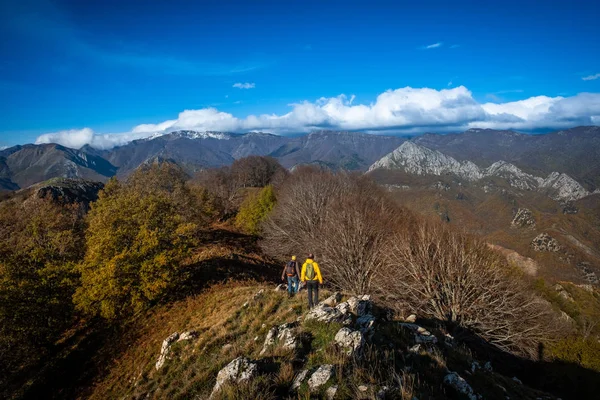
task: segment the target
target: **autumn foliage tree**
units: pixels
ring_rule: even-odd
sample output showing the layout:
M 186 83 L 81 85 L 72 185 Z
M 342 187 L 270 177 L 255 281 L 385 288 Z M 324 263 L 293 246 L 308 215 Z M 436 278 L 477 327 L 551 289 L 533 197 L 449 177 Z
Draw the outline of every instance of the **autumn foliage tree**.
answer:
M 0 376 L 14 372 L 41 358 L 73 321 L 74 312 L 71 298 L 78 283 L 76 265 L 83 255 L 83 223 L 77 205 L 59 205 L 49 199 L 32 197 L 23 202 L 17 199 L 0 202 Z
M 86 313 L 112 319 L 126 317 L 143 309 L 164 296 L 184 278 L 181 264 L 193 246 L 197 244 L 197 232 L 206 221 L 197 197 L 186 185 L 185 177 L 179 168 L 168 163 L 152 165 L 136 171 L 124 184 L 112 178 L 107 184 L 89 213 L 86 238 L 87 250 L 84 260 L 80 267 L 81 285 L 74 297 L 77 307 Z
M 260 234 L 262 222 L 266 219 L 276 203 L 276 199 L 273 187 L 269 185 L 266 186 L 257 193 L 248 196 L 241 206 L 236 218 L 236 225 L 249 234 Z

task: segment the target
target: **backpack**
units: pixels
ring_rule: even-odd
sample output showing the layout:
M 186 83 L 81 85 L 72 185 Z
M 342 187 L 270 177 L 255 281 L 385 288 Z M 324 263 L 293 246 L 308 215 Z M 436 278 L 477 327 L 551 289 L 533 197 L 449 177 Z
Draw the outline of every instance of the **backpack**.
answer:
M 291 277 L 296 275 L 296 262 L 294 261 L 289 261 L 286 268 L 286 272 L 287 276 Z
M 313 264 L 308 262 L 306 263 L 305 278 L 309 280 L 313 280 L 315 277 L 315 273 Z

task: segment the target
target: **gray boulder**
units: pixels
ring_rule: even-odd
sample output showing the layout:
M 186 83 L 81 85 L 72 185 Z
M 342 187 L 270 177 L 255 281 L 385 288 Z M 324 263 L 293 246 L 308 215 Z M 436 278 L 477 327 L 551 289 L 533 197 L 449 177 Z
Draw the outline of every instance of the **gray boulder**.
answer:
M 258 365 L 246 358 L 242 357 L 238 357 L 232 361 L 227 365 L 218 373 L 215 386 L 214 387 L 210 397 L 211 398 L 219 391 L 224 384 L 229 383 L 239 383 L 246 382 L 255 377 L 258 372 Z
M 350 329 L 346 327 L 339 329 L 334 339 L 336 344 L 344 349 L 349 356 L 356 355 L 360 355 L 362 351 L 365 341 L 363 334 L 359 331 Z
M 264 355 L 270 347 L 274 346 L 277 342 L 283 349 L 291 350 L 296 349 L 299 343 L 299 340 L 295 330 L 295 324 L 291 323 L 287 323 L 279 326 L 275 326 L 270 329 L 265 340 L 263 347 L 259 355 Z
M 164 364 L 166 360 L 171 347 L 177 340 L 180 336 L 177 331 L 169 336 L 163 341 L 159 357 L 155 365 L 156 370 L 159 370 Z
M 342 296 L 341 293 L 337 292 L 332 295 L 326 299 L 320 303 L 331 307 L 336 307 L 341 300 Z
M 371 307 L 370 296 L 367 295 L 359 297 L 354 296 L 348 299 L 347 302 L 350 307 L 350 311 L 359 317 L 363 316 L 369 313 Z
M 313 373 L 308 381 L 308 385 L 311 392 L 315 392 L 322 386 L 326 384 L 333 375 L 335 370 L 333 365 L 327 364 L 321 366 Z
M 453 388 L 458 392 L 463 394 L 470 400 L 478 400 L 478 396 L 474 392 L 471 386 L 459 375 L 455 372 L 451 372 L 445 376 L 443 382 L 447 385 Z
M 290 389 L 291 392 L 298 390 L 298 389 L 306 379 L 307 376 L 309 371 L 307 370 L 303 370 L 298 373 L 294 379 L 294 380 Z
M 344 315 L 338 308 L 334 308 L 323 304 L 319 304 L 307 313 L 305 320 L 315 320 L 328 323 L 331 322 L 340 322 L 344 319 Z
M 337 385 L 333 385 L 327 389 L 325 393 L 327 400 L 331 400 L 335 399 L 336 394 L 338 389 L 338 386 Z

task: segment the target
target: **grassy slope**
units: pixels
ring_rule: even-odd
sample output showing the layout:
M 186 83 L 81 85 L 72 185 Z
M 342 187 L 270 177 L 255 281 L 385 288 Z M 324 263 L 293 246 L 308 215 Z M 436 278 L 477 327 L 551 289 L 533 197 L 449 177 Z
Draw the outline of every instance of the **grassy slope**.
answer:
M 257 361 L 264 372 L 249 385 L 224 388 L 219 398 L 235 399 L 254 398 L 259 399 L 310 398 L 306 382 L 301 387 L 298 394 L 290 394 L 288 390 L 296 373 L 302 369 L 314 370 L 321 364 L 334 364 L 337 370 L 335 378 L 311 398 L 324 398 L 324 390 L 334 384 L 338 386 L 338 399 L 375 398 L 376 389 L 384 385 L 403 387 L 386 397 L 408 399 L 416 395 L 420 398 L 462 398 L 441 383 L 448 369 L 459 372 L 476 390 L 488 399 L 505 399 L 505 395 L 515 398 L 532 399 L 541 397 L 543 393 L 515 383 L 510 377 L 481 371 L 469 373 L 473 357 L 467 347 L 459 345 L 448 347 L 441 345 L 432 351 L 419 350 L 414 355 L 406 350 L 414 344 L 411 335 L 399 327 L 396 322 L 381 322 L 372 343 L 362 362 L 352 362 L 333 344 L 333 338 L 342 325 L 307 321 L 300 324 L 302 347 L 296 352 L 286 351 L 276 347 L 263 356 L 259 355 L 267 332 L 272 326 L 294 321 L 306 312 L 306 294 L 290 300 L 284 292 L 276 292 L 270 287 L 250 282 L 231 282 L 215 285 L 203 294 L 156 308 L 139 320 L 137 326 L 131 328 L 136 338 L 122 355 L 110 365 L 109 373 L 81 396 L 93 399 L 120 398 L 140 398 L 169 399 L 207 398 L 211 391 L 218 371 L 237 356 L 244 356 Z M 200 332 L 198 340 L 176 343 L 172 348 L 171 357 L 158 372 L 155 367 L 162 341 L 173 332 L 193 330 Z M 265 292 L 247 307 L 242 306 L 262 288 Z M 442 340 L 444 334 L 432 325 L 431 330 Z M 366 393 L 360 392 L 358 385 L 371 386 Z

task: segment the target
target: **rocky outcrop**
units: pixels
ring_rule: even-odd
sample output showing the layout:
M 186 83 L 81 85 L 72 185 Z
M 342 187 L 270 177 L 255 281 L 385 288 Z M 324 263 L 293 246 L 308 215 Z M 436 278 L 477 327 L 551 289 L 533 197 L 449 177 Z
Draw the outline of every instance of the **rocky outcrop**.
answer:
M 339 292 L 337 292 L 335 293 L 326 299 L 321 302 L 321 303 L 330 307 L 334 307 L 338 305 L 341 300 L 342 296 Z
M 525 208 L 519 208 L 516 213 L 512 221 L 511 222 L 511 226 L 519 228 L 526 228 L 531 229 L 535 228 L 536 224 L 535 218 L 534 218 L 532 213 L 529 209 Z
M 268 350 L 277 344 L 283 349 L 288 350 L 293 350 L 297 348 L 299 344 L 299 339 L 295 331 L 296 325 L 295 323 L 288 323 L 282 325 L 273 327 L 269 330 L 262 349 L 259 355 L 264 355 Z
M 557 252 L 561 250 L 561 247 L 556 239 L 553 238 L 546 233 L 541 233 L 533 239 L 531 243 L 531 247 L 536 251 L 541 252 Z
M 580 262 L 576 264 L 576 266 L 582 275 L 584 280 L 591 284 L 596 285 L 600 282 L 600 280 L 595 272 L 592 270 L 591 265 L 589 262 Z
M 447 385 L 451 387 L 459 393 L 463 394 L 465 396 L 470 400 L 478 400 L 480 397 L 475 394 L 472 388 L 460 375 L 455 372 L 451 372 L 445 376 L 443 382 Z
M 382 158 L 373 164 L 368 170 L 371 171 L 379 168 L 390 169 L 402 169 L 409 173 L 417 175 L 434 175 L 439 176 L 451 173 L 461 178 L 471 181 L 481 179 L 482 175 L 478 166 L 469 161 L 461 162 L 438 151 L 429 149 L 408 140 L 391 153 Z
M 312 392 L 315 392 L 319 390 L 319 388 L 326 384 L 332 377 L 335 371 L 334 365 L 327 364 L 326 365 L 322 365 L 313 373 L 308 381 L 309 390 Z
M 568 202 L 580 199 L 591 194 L 588 190 L 568 175 L 563 173 L 553 172 L 545 178 L 538 177 L 527 173 L 514 165 L 502 160 L 495 162 L 487 168 L 481 168 L 470 161 L 459 161 L 452 157 L 410 141 L 407 141 L 391 153 L 385 156 L 370 166 L 369 171 L 380 169 L 398 169 L 414 175 L 426 175 L 441 176 L 450 174 L 470 182 L 474 182 L 487 178 L 501 178 L 507 181 L 510 186 L 522 190 L 543 192 L 553 199 L 562 202 Z
M 159 370 L 164 364 L 168 357 L 171 347 L 174 343 L 184 341 L 196 339 L 198 337 L 198 333 L 195 331 L 188 331 L 181 333 L 175 332 L 166 338 L 161 345 L 161 349 L 160 354 L 157 361 L 155 365 L 156 370 Z
M 339 330 L 335 336 L 335 343 L 343 349 L 344 349 L 348 356 L 360 356 L 365 342 L 365 339 L 362 332 L 358 330 L 353 330 L 347 327 L 344 327 Z
M 339 310 L 339 306 L 335 307 L 331 307 L 321 303 L 309 311 L 304 320 L 315 320 L 328 323 L 333 322 L 341 322 L 345 317 L 345 313 Z
M 307 375 L 308 377 L 309 370 L 306 369 L 301 371 L 296 375 L 290 388 L 290 392 L 293 392 L 298 390 L 302 384 L 306 379 Z
M 179 333 L 175 332 L 165 339 L 162 344 L 160 354 L 158 359 L 155 365 L 156 370 L 160 369 L 164 364 L 166 360 L 172 344 L 176 342 L 179 337 Z
M 249 381 L 257 375 L 258 371 L 258 366 L 255 362 L 243 357 L 238 357 L 232 361 L 218 373 L 215 386 L 213 388 L 210 398 L 213 398 L 216 393 L 221 389 L 224 384 L 231 383 L 240 383 Z
M 547 178 L 540 182 L 539 187 L 553 199 L 567 202 L 577 200 L 592 194 L 588 191 L 576 181 L 568 175 L 563 173 L 552 172 Z

